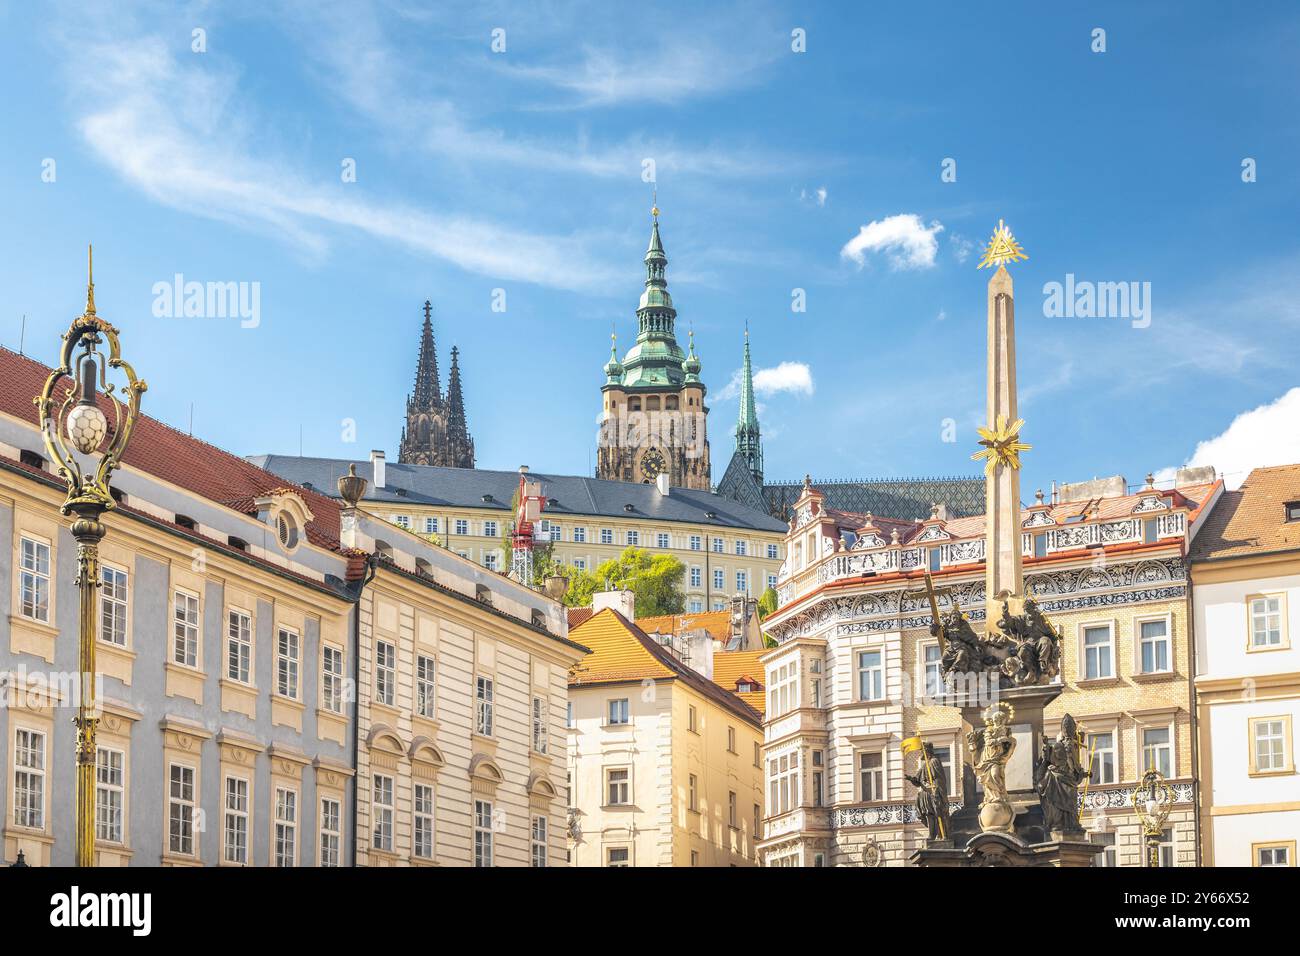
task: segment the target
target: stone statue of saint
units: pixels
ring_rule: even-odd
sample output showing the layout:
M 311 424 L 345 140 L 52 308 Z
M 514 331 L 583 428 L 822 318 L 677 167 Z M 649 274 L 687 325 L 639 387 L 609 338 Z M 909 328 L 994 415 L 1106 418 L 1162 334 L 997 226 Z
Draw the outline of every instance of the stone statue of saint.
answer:
M 1045 825 L 1051 831 L 1074 833 L 1083 831 L 1079 821 L 1078 794 L 1080 786 L 1088 775 L 1080 760 L 1080 737 L 1074 718 L 1067 713 L 1063 718 L 1060 732 L 1054 741 L 1043 740 L 1041 756 L 1036 764 L 1037 787 Z
M 1014 713 L 1010 703 L 1000 702 L 989 707 L 984 713 L 985 725 L 982 729 L 970 731 L 966 736 L 973 760 L 973 768 L 983 788 L 979 819 L 982 831 L 1012 832 L 1015 812 L 1009 801 L 1005 778 L 1005 765 L 1017 746 L 1009 723 Z
M 917 787 L 916 806 L 919 818 L 928 828 L 930 841 L 951 838 L 946 775 L 942 763 L 935 753 L 932 743 L 923 743 L 921 762 L 915 775 L 904 774 L 905 778 Z

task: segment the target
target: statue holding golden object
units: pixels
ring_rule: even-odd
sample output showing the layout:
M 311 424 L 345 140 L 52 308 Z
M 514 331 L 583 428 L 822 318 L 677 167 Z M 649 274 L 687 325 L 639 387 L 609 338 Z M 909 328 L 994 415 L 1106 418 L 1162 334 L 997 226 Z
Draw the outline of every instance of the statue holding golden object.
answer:
M 1014 716 L 1014 709 L 1010 703 L 1001 700 L 987 708 L 983 713 L 984 727 L 967 732 L 967 744 L 972 756 L 973 768 L 984 790 L 979 812 L 980 827 L 983 832 L 1014 832 L 1015 810 L 1010 801 L 1006 785 L 1006 765 L 1016 748 L 1016 740 L 1012 732 L 1011 722 Z
M 35 399 L 46 449 L 69 490 L 60 512 L 74 516 L 70 529 L 77 544 L 77 586 L 79 590 L 79 685 L 76 745 L 76 866 L 94 866 L 96 742 L 99 703 L 96 697 L 96 628 L 97 594 L 100 585 L 99 544 L 106 534 L 101 515 L 115 507 L 109 480 L 121 461 L 138 417 L 141 397 L 148 387 L 121 357 L 118 330 L 96 315 L 93 279 L 93 252 L 88 249 L 88 279 L 86 308 L 63 336 L 59 365 L 50 373 L 39 396 Z M 108 369 L 121 369 L 127 381 L 120 401 L 107 376 Z M 100 404 L 100 396 L 109 404 L 114 416 L 111 426 Z M 94 456 L 108 437 L 108 445 L 94 464 Z M 73 379 L 71 385 L 58 390 L 64 377 Z M 96 350 L 107 342 L 107 355 Z

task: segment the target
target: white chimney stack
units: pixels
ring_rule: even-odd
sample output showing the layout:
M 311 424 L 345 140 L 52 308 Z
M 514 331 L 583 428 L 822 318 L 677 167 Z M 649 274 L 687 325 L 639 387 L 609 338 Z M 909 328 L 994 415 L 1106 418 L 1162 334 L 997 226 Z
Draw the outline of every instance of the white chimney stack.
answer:
M 633 591 L 629 590 L 612 590 L 592 594 L 592 604 L 593 614 L 607 608 L 612 609 L 623 615 L 629 621 L 635 621 L 635 596 Z
M 385 488 L 385 474 L 386 456 L 384 451 L 380 450 L 372 450 L 370 454 L 373 476 L 373 485 L 376 490 Z
M 669 478 L 667 473 L 661 471 L 656 476 L 656 487 L 660 496 L 669 496 L 670 492 Z

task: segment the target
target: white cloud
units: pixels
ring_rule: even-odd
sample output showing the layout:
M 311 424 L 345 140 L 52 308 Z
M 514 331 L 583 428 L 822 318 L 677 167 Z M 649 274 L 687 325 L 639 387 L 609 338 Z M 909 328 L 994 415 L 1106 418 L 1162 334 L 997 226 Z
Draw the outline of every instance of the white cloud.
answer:
M 926 226 L 917 214 L 897 214 L 861 227 L 859 234 L 848 241 L 841 250 L 841 257 L 853 260 L 860 267 L 865 265 L 867 253 L 884 253 L 894 270 L 925 269 L 933 267 L 938 247 L 937 236 L 945 228 L 937 220 Z
M 825 185 L 812 190 L 803 187 L 800 192 L 800 199 L 804 202 L 814 202 L 819 207 L 824 207 L 828 196 L 828 191 Z
M 1238 415 L 1220 435 L 1200 442 L 1183 466 L 1214 466 L 1229 488 L 1237 488 L 1254 468 L 1300 462 L 1300 387 L 1294 387 L 1274 401 Z M 1158 480 L 1172 480 L 1176 469 L 1170 466 L 1157 473 Z
M 753 385 L 756 396 L 769 396 L 783 392 L 807 395 L 812 395 L 815 388 L 810 366 L 801 362 L 785 361 L 774 367 L 757 369 L 753 374 Z M 718 394 L 718 400 L 728 400 L 739 396 L 741 382 L 742 370 L 737 369 L 728 383 Z
M 953 251 L 955 257 L 959 263 L 964 263 L 975 248 L 974 242 L 958 234 L 952 233 L 949 238 Z

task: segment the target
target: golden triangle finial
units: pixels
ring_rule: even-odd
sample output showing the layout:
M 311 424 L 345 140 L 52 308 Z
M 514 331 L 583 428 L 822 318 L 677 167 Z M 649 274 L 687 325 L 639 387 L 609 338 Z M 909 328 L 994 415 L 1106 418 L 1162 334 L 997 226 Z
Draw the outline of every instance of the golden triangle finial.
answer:
M 88 245 L 88 272 L 87 301 L 85 310 L 85 314 L 89 316 L 96 316 L 96 311 L 94 299 L 93 266 L 93 245 Z
M 983 255 L 977 267 L 981 269 L 990 266 L 999 266 L 1006 263 L 1024 260 L 1029 258 L 1002 219 L 1000 219 L 998 228 L 994 232 L 989 242 L 985 247 Z

